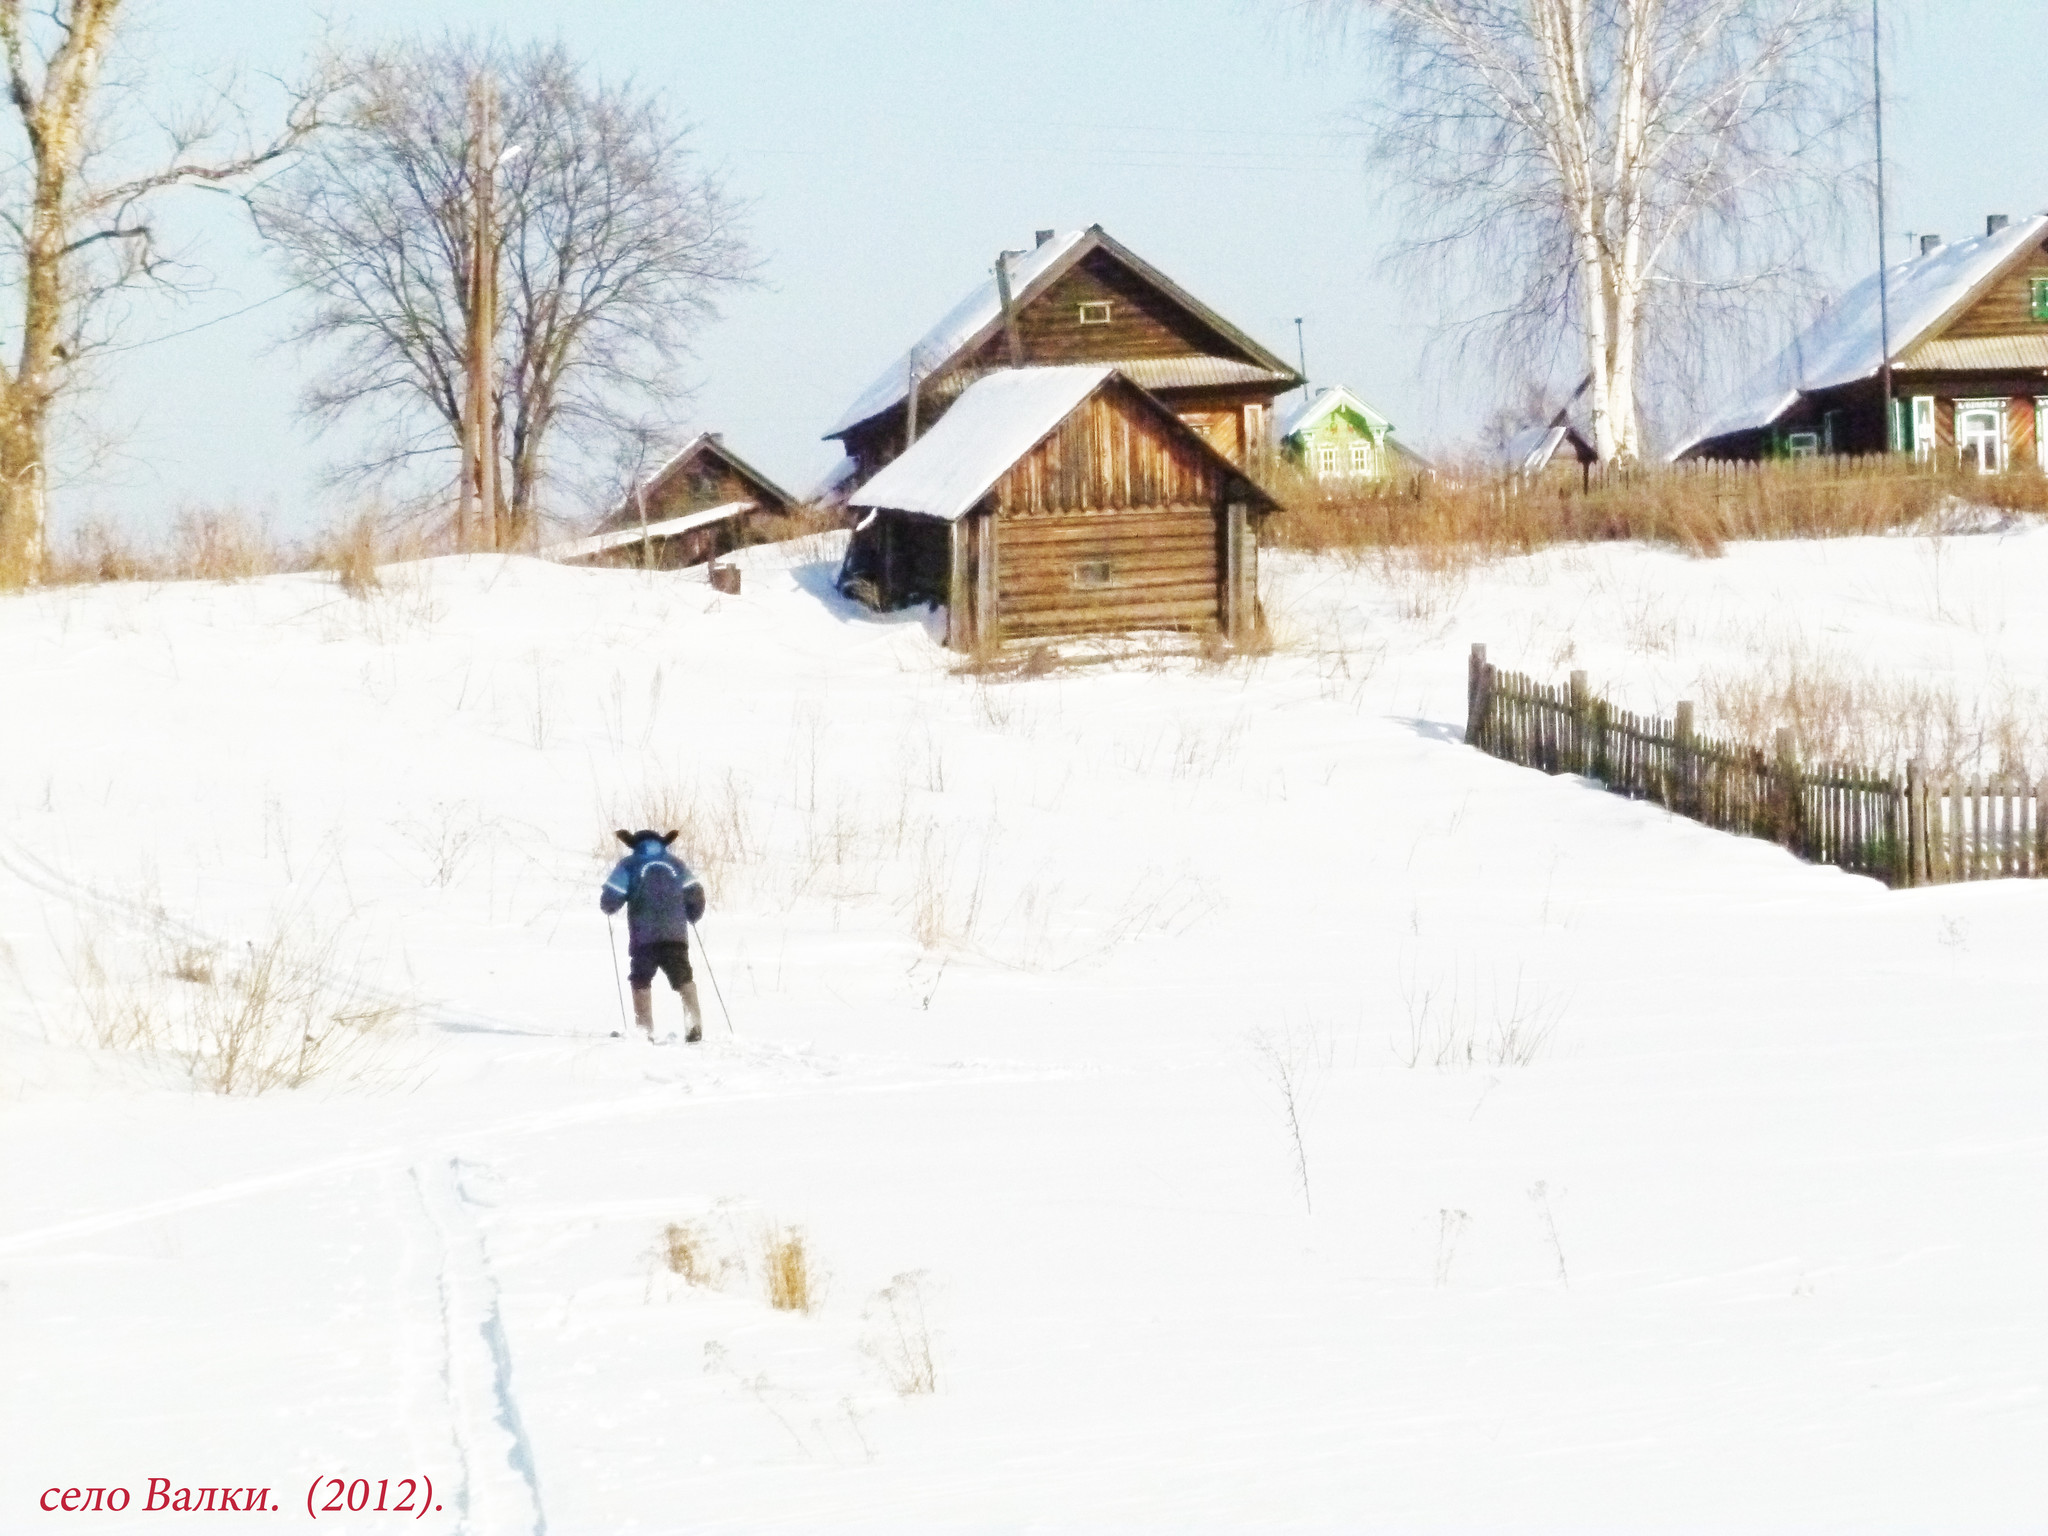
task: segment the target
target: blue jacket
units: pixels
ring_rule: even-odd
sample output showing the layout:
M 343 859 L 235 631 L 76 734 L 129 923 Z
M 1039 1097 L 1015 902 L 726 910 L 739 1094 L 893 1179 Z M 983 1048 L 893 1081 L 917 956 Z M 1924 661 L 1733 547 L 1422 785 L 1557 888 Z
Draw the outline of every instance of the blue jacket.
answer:
M 625 906 L 629 915 L 629 948 L 638 949 L 660 943 L 688 941 L 688 925 L 702 917 L 706 905 L 703 887 L 684 862 L 669 851 L 658 838 L 644 838 L 616 866 L 600 892 L 600 906 L 607 915 Z

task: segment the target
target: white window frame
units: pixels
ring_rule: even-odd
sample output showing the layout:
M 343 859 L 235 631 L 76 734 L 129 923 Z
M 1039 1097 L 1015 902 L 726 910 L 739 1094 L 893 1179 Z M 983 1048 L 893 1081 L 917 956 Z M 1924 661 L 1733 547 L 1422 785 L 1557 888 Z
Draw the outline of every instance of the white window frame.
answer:
M 1911 398 L 1910 447 L 1916 461 L 1926 462 L 1932 458 L 1936 444 L 1936 401 L 1934 396 L 1915 396 Z
M 1078 304 L 1078 325 L 1106 325 L 1112 322 L 1112 301 L 1085 301 Z
M 1820 434 L 1814 431 L 1789 433 L 1786 440 L 1788 455 L 1792 460 L 1812 459 L 1818 457 L 1820 445 Z
M 1319 478 L 1335 475 L 1337 471 L 1337 449 L 1329 444 L 1317 447 L 1317 473 Z
M 1995 398 L 1959 399 L 1955 402 L 1956 419 L 1955 444 L 1958 468 L 1964 461 L 1965 442 L 1964 419 L 1967 414 L 1988 414 L 1994 416 L 1996 427 L 1993 449 L 1997 463 L 1987 468 L 1980 453 L 1978 468 L 1980 473 L 1996 473 L 2006 469 L 2009 459 L 2009 432 L 2006 418 L 2008 403 L 2004 397 Z
M 1369 476 L 1371 472 L 1371 444 L 1361 441 L 1352 443 L 1350 454 L 1350 473 L 1355 476 Z

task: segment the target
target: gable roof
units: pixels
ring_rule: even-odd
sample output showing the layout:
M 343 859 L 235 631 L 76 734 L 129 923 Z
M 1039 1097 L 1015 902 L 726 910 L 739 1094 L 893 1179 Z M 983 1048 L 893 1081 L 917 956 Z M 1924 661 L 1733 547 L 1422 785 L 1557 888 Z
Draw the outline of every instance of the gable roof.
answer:
M 1278 435 L 1283 440 L 1314 427 L 1332 412 L 1342 408 L 1366 419 L 1376 432 L 1392 432 L 1392 424 L 1343 384 L 1320 389 L 1312 399 L 1297 403 L 1281 421 L 1278 428 Z
M 1597 456 L 1589 440 L 1573 423 L 1559 419 L 1546 426 L 1530 427 L 1516 434 L 1502 445 L 1501 460 L 1508 469 L 1517 473 L 1534 474 L 1548 467 L 1561 447 L 1571 446 L 1576 463 L 1592 462 Z
M 871 478 L 848 501 L 854 508 L 901 511 L 954 521 L 971 511 L 1006 472 L 1112 378 L 1130 382 L 1114 364 L 1080 364 L 1006 369 L 985 375 L 968 386 L 933 428 Z M 1130 386 L 1157 410 L 1163 422 L 1221 465 L 1232 478 L 1242 478 L 1242 472 L 1203 438 L 1136 385 Z M 1246 499 L 1268 501 L 1266 494 L 1251 486 Z
M 1703 429 L 1672 452 L 1674 458 L 1710 439 L 1768 426 L 1804 394 L 1876 376 L 1885 362 L 1880 323 L 1880 275 L 1875 272 L 1850 289 L 1776 357 L 1745 381 Z M 1976 239 L 1951 243 L 1887 269 L 1891 354 L 1895 367 L 1900 356 L 1951 323 L 2048 236 L 2048 214 L 2032 216 Z
M 1021 309 L 1094 251 L 1105 252 L 1221 338 L 1229 348 L 1240 354 L 1237 363 L 1259 371 L 1253 377 L 1278 382 L 1299 379 L 1286 363 L 1102 230 L 1098 224 L 1084 231 L 1058 233 L 1030 250 L 1014 254 L 1009 265 L 1013 309 Z M 877 376 L 824 436 L 834 439 L 905 400 L 913 361 L 925 375 L 938 373 L 957 359 L 982 347 L 1000 331 L 1003 314 L 994 274 L 967 294 L 909 349 Z M 1190 382 L 1205 383 L 1239 382 L 1238 378 L 1203 377 Z M 1162 364 L 1197 363 L 1199 358 L 1148 360 Z M 1178 380 L 1161 376 L 1154 387 L 1172 387 Z
M 644 483 L 645 493 L 655 496 L 671 477 L 684 473 L 699 456 L 716 457 L 736 476 L 748 484 L 760 500 L 770 504 L 770 510 L 779 510 L 792 504 L 796 499 L 725 445 L 721 432 L 705 431 L 699 433 L 661 465 Z M 632 510 L 632 494 L 630 490 L 613 515 Z

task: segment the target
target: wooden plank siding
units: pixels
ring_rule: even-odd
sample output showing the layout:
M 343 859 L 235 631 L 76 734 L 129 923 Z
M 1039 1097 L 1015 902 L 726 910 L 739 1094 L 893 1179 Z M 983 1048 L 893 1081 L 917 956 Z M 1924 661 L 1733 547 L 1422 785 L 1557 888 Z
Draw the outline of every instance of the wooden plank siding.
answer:
M 1239 350 L 1179 308 L 1106 253 L 1097 250 L 1020 306 L 1015 319 L 1027 362 L 1049 364 L 1133 358 L 1193 356 L 1237 356 Z M 1000 334 L 983 346 L 975 361 L 981 367 L 1001 366 L 1007 359 L 1006 345 Z M 1082 304 L 1108 304 L 1108 323 L 1081 323 Z
M 2007 431 L 2007 467 L 2023 467 L 2035 464 L 2037 459 L 2037 434 L 2039 426 L 2034 397 L 2015 394 L 2008 402 L 2006 419 Z
M 996 510 L 1005 517 L 1134 508 L 1214 507 L 1220 504 L 1224 476 L 1219 465 L 1171 432 L 1170 419 L 1127 382 L 1117 379 L 1082 404 L 999 479 L 994 490 Z
M 1188 441 L 1171 418 L 1127 383 L 1117 379 L 1084 402 L 998 481 L 990 497 L 999 519 L 996 592 L 1000 631 L 1007 638 L 1154 628 L 1213 630 L 1221 621 L 1221 519 L 1226 477 L 1223 467 Z
M 2048 334 L 2048 323 L 2033 319 L 2031 305 L 2031 282 L 2048 278 L 2048 245 L 2036 250 L 2032 259 L 2012 269 L 1957 318 L 1937 334 L 1944 339 Z

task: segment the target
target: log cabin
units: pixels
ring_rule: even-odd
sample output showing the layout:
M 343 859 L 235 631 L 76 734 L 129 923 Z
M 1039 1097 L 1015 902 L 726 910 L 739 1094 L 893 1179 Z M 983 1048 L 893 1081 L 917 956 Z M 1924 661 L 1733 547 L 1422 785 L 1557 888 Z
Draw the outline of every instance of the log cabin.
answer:
M 677 569 L 711 561 L 742 546 L 780 538 L 797 506 L 788 493 L 726 446 L 720 433 L 706 432 L 695 437 L 629 493 L 600 522 L 590 536 L 548 550 L 554 558 L 577 563 Z
M 2014 222 L 1993 214 L 1981 238 L 1948 244 L 1926 235 L 1919 256 L 1888 269 L 1882 302 L 1888 307 L 1892 397 L 1887 413 L 1881 371 L 1884 362 L 1878 274 L 1863 280 L 1741 388 L 1728 406 L 1672 457 L 1737 459 L 1893 452 L 1988 473 L 2024 466 L 2048 465 L 2048 293 L 2048 214 Z
M 946 607 L 948 645 L 963 651 L 1011 640 L 1163 629 L 1244 637 L 1257 625 L 1257 528 L 1278 504 L 1209 439 L 1163 401 L 1109 364 L 1067 364 L 995 371 L 966 386 L 937 424 L 852 494 L 850 505 L 859 518 L 841 575 L 841 587 L 884 609 L 926 600 Z
M 845 450 L 844 483 L 855 490 L 937 423 L 973 382 L 997 369 L 1035 365 L 1107 363 L 1162 402 L 1235 466 L 1257 468 L 1271 441 L 1272 402 L 1301 379 L 1289 365 L 1098 227 L 1078 232 L 1039 231 L 1033 249 L 1000 254 L 992 277 L 963 298 L 921 339 L 879 375 L 825 435 Z

